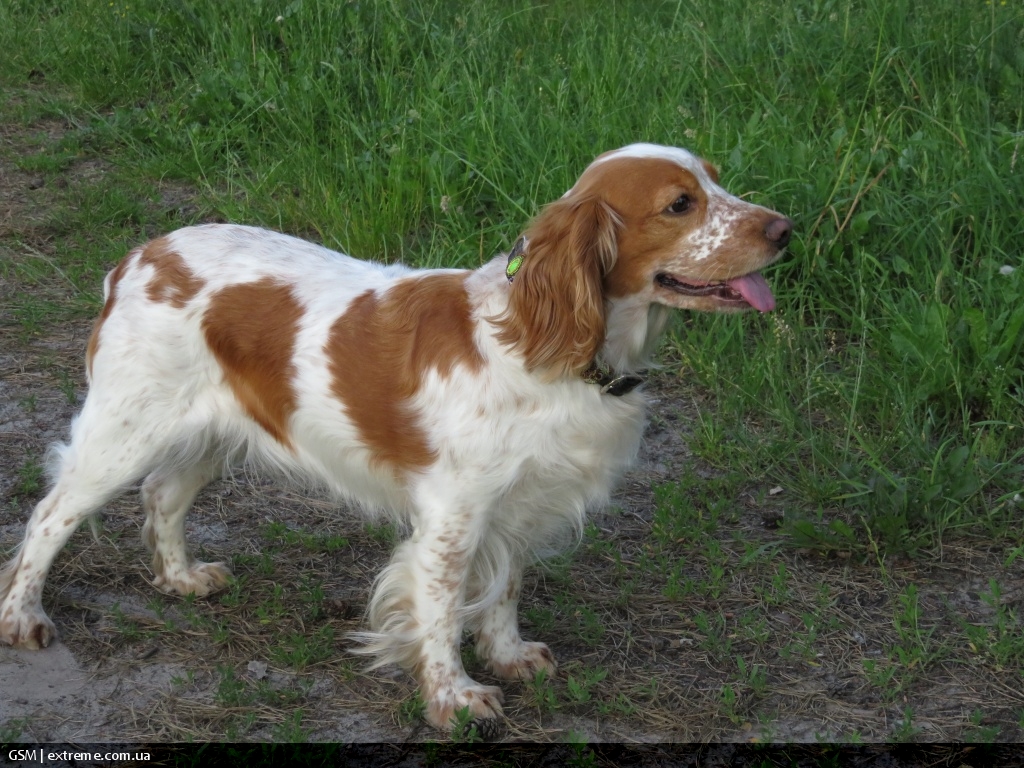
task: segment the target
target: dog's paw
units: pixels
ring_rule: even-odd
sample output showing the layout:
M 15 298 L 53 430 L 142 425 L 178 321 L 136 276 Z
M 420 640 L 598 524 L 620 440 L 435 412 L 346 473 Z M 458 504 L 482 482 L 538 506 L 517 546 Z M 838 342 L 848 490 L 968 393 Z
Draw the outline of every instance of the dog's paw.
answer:
M 39 650 L 49 645 L 58 635 L 55 626 L 40 606 L 30 610 L 16 609 L 14 605 L 0 606 L 0 643 L 30 650 Z
M 482 685 L 466 677 L 457 684 L 442 687 L 426 697 L 427 703 L 425 717 L 428 723 L 441 730 L 451 732 L 460 722 L 464 724 L 462 736 L 466 736 L 474 725 L 481 737 L 487 739 L 500 732 L 502 715 L 503 693 L 498 687 Z
M 203 597 L 227 587 L 232 577 L 232 571 L 223 563 L 208 563 L 196 562 L 186 570 L 168 570 L 154 578 L 153 583 L 156 587 L 165 592 L 184 596 L 190 594 L 194 594 L 198 597 Z
M 500 679 L 509 680 L 532 680 L 538 672 L 544 671 L 549 678 L 553 676 L 557 668 L 557 664 L 552 653 L 546 644 L 537 642 L 520 642 L 509 656 L 493 654 L 486 662 L 486 667 L 491 674 Z

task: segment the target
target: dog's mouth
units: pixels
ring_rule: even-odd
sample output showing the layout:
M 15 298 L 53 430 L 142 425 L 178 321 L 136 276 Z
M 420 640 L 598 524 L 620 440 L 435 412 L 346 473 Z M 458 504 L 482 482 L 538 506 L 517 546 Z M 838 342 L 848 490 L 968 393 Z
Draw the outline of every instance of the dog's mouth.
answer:
M 775 310 L 775 299 L 765 278 L 757 271 L 749 274 L 721 282 L 713 282 L 701 281 L 690 278 L 682 278 L 666 273 L 658 273 L 655 278 L 657 284 L 681 295 L 701 297 L 714 297 L 720 301 L 740 307 L 747 305 L 763 313 Z

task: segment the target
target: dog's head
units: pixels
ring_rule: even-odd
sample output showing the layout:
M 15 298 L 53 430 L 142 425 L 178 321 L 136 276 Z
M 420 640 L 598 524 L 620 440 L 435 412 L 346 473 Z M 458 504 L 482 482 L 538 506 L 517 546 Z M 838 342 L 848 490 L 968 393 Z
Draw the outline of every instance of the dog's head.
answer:
M 609 335 L 629 335 L 629 329 L 607 327 L 611 321 L 636 325 L 640 348 L 648 345 L 648 317 L 653 306 L 712 311 L 773 310 L 775 299 L 760 270 L 778 258 L 791 236 L 792 222 L 783 215 L 737 198 L 719 186 L 717 171 L 711 164 L 682 149 L 646 144 L 635 144 L 599 156 L 562 198 L 546 207 L 527 230 L 524 259 L 510 289 L 508 311 L 500 320 L 500 339 L 520 349 L 529 368 L 549 371 L 551 375 L 576 374 L 590 366 Z

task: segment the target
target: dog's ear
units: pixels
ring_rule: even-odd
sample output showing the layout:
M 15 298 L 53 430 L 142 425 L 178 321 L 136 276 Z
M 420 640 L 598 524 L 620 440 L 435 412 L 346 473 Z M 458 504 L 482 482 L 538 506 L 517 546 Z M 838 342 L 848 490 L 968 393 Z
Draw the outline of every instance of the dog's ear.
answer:
M 509 289 L 509 301 L 506 311 L 496 319 L 499 340 L 523 356 L 527 369 L 550 379 L 581 374 L 591 364 L 605 338 L 605 304 L 602 281 L 617 259 L 617 232 L 620 222 L 614 211 L 598 198 L 571 195 L 549 205 L 530 226 L 522 262 Z
M 708 161 L 702 159 L 701 162 L 705 171 L 715 184 L 719 184 L 719 171 L 717 167 Z

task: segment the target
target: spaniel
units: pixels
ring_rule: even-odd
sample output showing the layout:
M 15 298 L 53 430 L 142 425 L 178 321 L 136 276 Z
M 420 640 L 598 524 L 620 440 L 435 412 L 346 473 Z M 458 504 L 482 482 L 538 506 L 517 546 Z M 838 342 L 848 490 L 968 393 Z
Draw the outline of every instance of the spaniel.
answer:
M 416 677 L 429 723 L 446 729 L 463 707 L 484 726 L 501 715 L 502 691 L 468 676 L 459 653 L 464 628 L 474 633 L 477 655 L 495 679 L 530 679 L 557 666 L 547 645 L 521 639 L 517 614 L 524 565 L 578 536 L 586 510 L 606 503 L 613 485 L 636 457 L 644 422 L 645 398 L 638 384 L 672 309 L 771 311 L 775 300 L 759 270 L 775 260 L 791 238 L 790 219 L 726 193 L 712 165 L 681 149 L 639 143 L 598 156 L 568 192 L 541 212 L 512 249 L 474 270 L 418 270 L 361 261 L 282 234 L 236 225 L 186 227 L 133 250 L 106 276 L 105 303 L 87 345 L 88 397 L 71 427 L 70 441 L 53 449 L 55 482 L 29 519 L 23 543 L 0 573 L 0 642 L 36 650 L 51 643 L 57 632 L 40 604 L 44 581 L 55 557 L 79 523 L 139 479 L 155 586 L 171 594 L 204 596 L 223 588 L 232 576 L 226 564 L 199 562 L 189 554 L 184 537 L 185 516 L 200 489 L 241 464 L 253 464 L 323 488 L 336 498 L 407 521 L 411 531 L 376 581 L 359 647 L 376 665 L 398 663 Z

